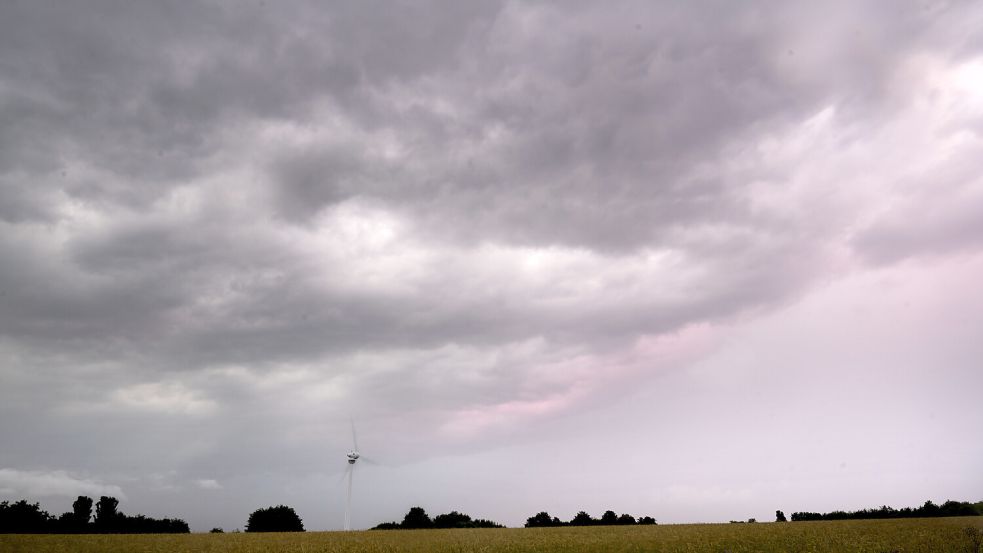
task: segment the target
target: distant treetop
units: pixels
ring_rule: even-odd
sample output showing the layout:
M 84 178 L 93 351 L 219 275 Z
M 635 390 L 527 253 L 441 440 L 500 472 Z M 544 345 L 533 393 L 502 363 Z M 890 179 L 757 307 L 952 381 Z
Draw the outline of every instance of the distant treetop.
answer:
M 920 518 L 966 516 L 978 516 L 983 515 L 983 502 L 977 503 L 960 502 L 949 500 L 940 506 L 930 501 L 926 501 L 921 507 L 896 509 L 886 505 L 881 507 L 849 512 L 845 511 L 834 511 L 826 513 L 802 512 L 796 512 L 791 515 L 791 521 L 841 520 L 856 519 Z
M 436 516 L 432 520 L 422 507 L 416 506 L 409 510 L 401 523 L 391 522 L 380 523 L 371 529 L 376 530 L 417 529 L 440 528 L 501 528 L 505 526 L 486 519 L 473 519 L 469 515 L 454 511 Z
M 609 509 L 603 513 L 600 519 L 593 518 L 585 511 L 580 511 L 568 522 L 564 522 L 544 511 L 528 518 L 525 524 L 526 528 L 541 527 L 570 526 L 628 525 L 656 525 L 656 520 L 648 515 L 638 518 L 626 513 L 619 515 Z
M 143 533 L 190 533 L 189 525 L 181 519 L 156 519 L 142 515 L 128 516 L 117 509 L 119 502 L 115 497 L 102 496 L 96 504 L 95 520 L 91 520 L 94 501 L 86 496 L 79 496 L 72 505 L 72 511 L 55 517 L 40 508 L 38 503 L 28 503 L 25 499 L 10 503 L 6 501 L 0 503 L 0 533 L 29 533 L 44 534 L 57 533 L 62 534 L 95 533 L 130 534 Z

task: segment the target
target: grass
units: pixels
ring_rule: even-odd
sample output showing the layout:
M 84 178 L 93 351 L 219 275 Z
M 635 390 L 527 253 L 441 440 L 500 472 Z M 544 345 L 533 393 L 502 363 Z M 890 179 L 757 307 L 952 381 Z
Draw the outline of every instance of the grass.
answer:
M 522 553 L 526 552 L 671 553 L 983 553 L 983 517 L 741 524 L 721 524 L 503 529 L 333 532 L 254 534 L 245 533 L 168 535 L 0 535 L 0 552 L 8 553 L 124 553 L 188 553 L 192 552 L 281 553 L 349 552 L 354 553 L 425 552 L 443 553 Z

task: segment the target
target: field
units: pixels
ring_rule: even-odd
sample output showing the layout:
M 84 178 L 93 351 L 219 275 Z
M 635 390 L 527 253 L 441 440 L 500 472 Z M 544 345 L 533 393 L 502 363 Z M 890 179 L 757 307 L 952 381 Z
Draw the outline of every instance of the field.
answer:
M 619 552 L 766 553 L 890 553 L 983 553 L 983 517 L 819 522 L 638 526 L 618 527 L 394 531 L 316 532 L 285 534 L 248 534 L 242 533 L 174 535 L 0 535 L 0 553 L 55 553 L 72 552 L 93 553 L 194 552 L 277 553 L 350 552 L 354 553 L 425 552 L 467 553 L 580 552 L 615 553 Z

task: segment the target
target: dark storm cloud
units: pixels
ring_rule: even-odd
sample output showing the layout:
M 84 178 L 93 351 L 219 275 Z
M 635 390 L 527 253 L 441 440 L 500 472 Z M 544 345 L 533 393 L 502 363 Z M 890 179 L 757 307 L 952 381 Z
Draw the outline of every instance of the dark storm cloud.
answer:
M 934 13 L 891 13 L 877 29 L 847 32 L 868 14 L 840 7 L 828 27 L 844 33 L 841 43 L 816 45 L 801 14 L 764 7 L 717 6 L 730 15 L 706 19 L 701 9 L 634 4 L 615 8 L 534 6 L 424 7 L 366 5 L 325 10 L 302 4 L 224 8 L 214 5 L 60 5 L 10 4 L 4 33 L 5 156 L 5 218 L 13 225 L 25 220 L 58 221 L 73 201 L 107 219 L 105 223 L 73 233 L 53 251 L 17 252 L 25 261 L 7 265 L 5 333 L 25 339 L 91 339 L 95 350 L 110 335 L 142 351 L 188 364 L 304 358 L 337 349 L 511 340 L 539 334 L 564 341 L 667 331 L 693 321 L 723 317 L 785 297 L 805 282 L 822 252 L 807 237 L 751 207 L 746 182 L 761 176 L 756 169 L 734 173 L 720 165 L 764 131 L 791 126 L 832 101 L 873 104 L 899 51 L 896 36 L 920 37 L 931 32 Z M 501 301 L 517 291 L 505 289 L 455 298 L 456 305 L 434 307 L 431 293 L 473 279 L 467 269 L 451 277 L 430 276 L 410 295 L 386 297 L 333 289 L 330 270 L 314 285 L 303 254 L 285 247 L 275 228 L 254 225 L 268 213 L 262 203 L 225 209 L 234 188 L 252 186 L 270 193 L 246 195 L 245 203 L 271 198 L 280 224 L 309 228 L 314 217 L 346 200 L 364 198 L 411 220 L 420 239 L 465 248 L 474 243 L 499 242 L 521 246 L 586 248 L 611 265 L 641 249 L 673 248 L 696 270 L 716 273 L 716 282 L 684 301 L 536 309 Z M 180 188 L 236 164 L 265 166 L 252 185 L 233 175 L 191 215 L 149 217 Z M 339 123 L 301 144 L 250 143 L 249 131 L 266 121 L 315 130 L 325 118 Z M 29 225 L 22 232 L 43 243 L 53 235 Z M 859 51 L 863 68 L 852 69 L 846 57 Z M 35 178 L 59 193 L 32 191 Z M 233 298 L 209 308 L 209 295 Z M 387 138 L 396 153 L 379 150 Z
M 837 6 L 824 20 L 776 6 L 716 6 L 725 16 L 706 18 L 708 8 L 629 4 L 611 8 L 537 5 L 339 6 L 330 10 L 298 3 L 231 7 L 161 3 L 119 5 L 16 3 L 5 6 L 3 36 L 3 216 L 9 228 L 4 272 L 4 333 L 31 342 L 69 340 L 102 352 L 108 335 L 129 348 L 187 365 L 305 358 L 340 349 L 509 341 L 537 335 L 564 341 L 655 333 L 783 300 L 807 283 L 825 254 L 812 232 L 754 208 L 748 181 L 786 176 L 765 163 L 736 172 L 725 164 L 765 133 L 788 128 L 833 102 L 849 116 L 881 104 L 896 61 L 918 47 L 932 47 L 939 26 L 959 13 L 910 10 L 886 11 L 875 29 L 865 25 L 870 7 Z M 482 288 L 478 294 L 447 295 L 455 303 L 435 306 L 432 293 L 501 276 L 493 270 L 428 274 L 409 294 L 381 295 L 338 287 L 330 268 L 313 279 L 307 250 L 294 250 L 277 225 L 309 230 L 335 206 L 359 199 L 410 222 L 400 230 L 414 240 L 401 246 L 440 250 L 427 267 L 480 260 L 467 254 L 473 244 L 499 243 L 528 248 L 569 247 L 595 255 L 597 266 L 619 263 L 639 252 L 671 249 L 702 285 L 685 301 L 648 300 L 539 308 L 524 304 L 521 288 Z M 239 167 L 185 213 L 173 207 L 183 188 Z M 266 125 L 282 125 L 287 135 L 308 132 L 302 143 L 250 136 Z M 74 209 L 84 210 L 98 222 L 73 222 Z M 833 31 L 835 42 L 814 32 Z
M 514 243 L 542 245 L 557 244 L 616 250 L 663 243 L 673 226 L 726 221 L 756 226 L 747 209 L 742 181 L 756 175 L 714 175 L 714 164 L 768 129 L 796 122 L 830 103 L 843 102 L 857 115 L 880 103 L 896 59 L 906 56 L 895 39 L 903 35 L 917 43 L 927 20 L 919 13 L 888 17 L 878 29 L 843 34 L 841 27 L 861 26 L 866 13 L 843 13 L 837 42 L 807 45 L 817 52 L 794 52 L 811 22 L 792 13 L 770 18 L 756 7 L 705 21 L 700 10 L 666 10 L 645 6 L 573 10 L 544 6 L 504 9 L 482 42 L 463 44 L 460 64 L 382 91 L 393 105 L 387 121 L 412 154 L 389 161 L 348 156 L 347 164 L 331 163 L 318 187 L 307 172 L 292 173 L 279 170 L 273 175 L 310 211 L 350 195 L 365 194 L 414 210 L 412 215 L 435 227 L 434 233 L 479 241 L 492 237 Z M 350 174 L 361 161 L 363 180 L 334 175 L 332 168 Z M 710 175 L 691 174 L 702 165 Z M 308 156 L 324 159 L 315 148 Z M 862 54 L 855 67 L 849 60 Z
M 348 8 L 329 13 L 301 3 L 255 4 L 234 9 L 213 4 L 155 3 L 89 3 L 75 4 L 14 2 L 5 5 L 0 37 L 4 78 L 0 164 L 6 173 L 21 169 L 37 174 L 64 172 L 76 162 L 95 165 L 128 181 L 125 186 L 109 187 L 103 182 L 66 182 L 63 190 L 86 201 L 115 201 L 144 207 L 170 185 L 200 174 L 209 156 L 222 147 L 219 136 L 244 120 L 271 118 L 305 118 L 311 102 L 327 100 L 358 110 L 363 80 L 380 83 L 430 69 L 455 51 L 454 42 L 468 31 L 469 8 L 448 6 L 435 17 L 424 6 L 393 9 L 378 5 L 361 4 L 362 12 Z

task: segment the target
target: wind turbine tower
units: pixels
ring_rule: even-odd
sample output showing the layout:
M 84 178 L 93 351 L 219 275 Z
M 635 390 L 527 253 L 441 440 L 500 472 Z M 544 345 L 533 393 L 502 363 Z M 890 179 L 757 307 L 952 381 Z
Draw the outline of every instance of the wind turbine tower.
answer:
M 356 463 L 360 457 L 358 449 L 357 438 L 354 422 L 351 421 L 353 444 L 353 450 L 347 454 L 347 460 L 348 466 L 346 469 L 348 482 L 347 485 L 347 494 L 344 525 L 344 529 L 347 531 L 351 530 L 351 505 L 352 493 L 353 477 Z

